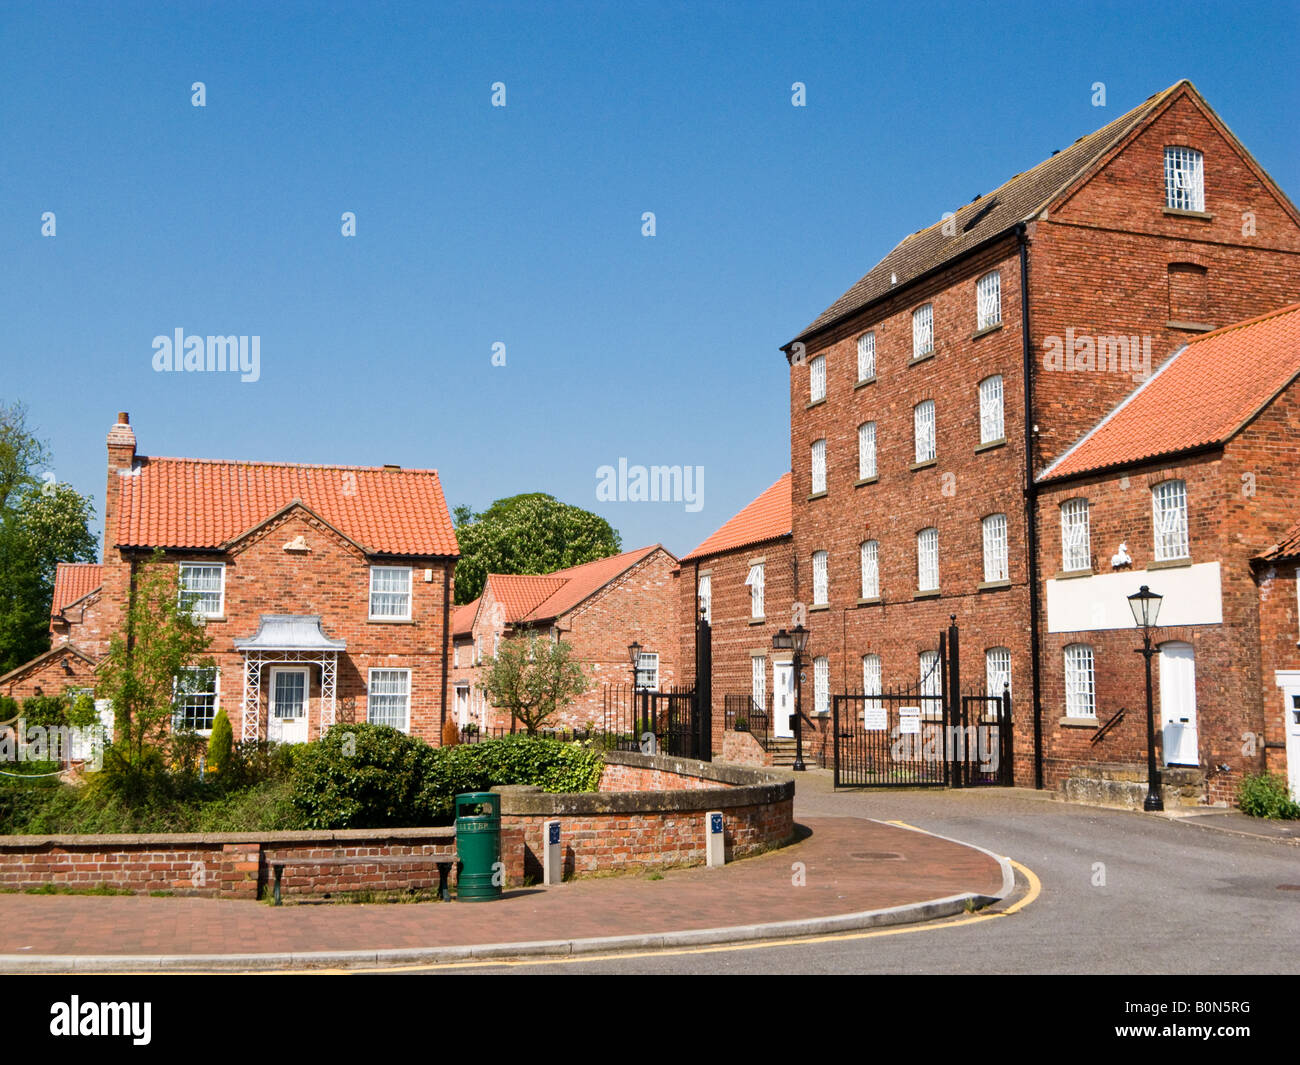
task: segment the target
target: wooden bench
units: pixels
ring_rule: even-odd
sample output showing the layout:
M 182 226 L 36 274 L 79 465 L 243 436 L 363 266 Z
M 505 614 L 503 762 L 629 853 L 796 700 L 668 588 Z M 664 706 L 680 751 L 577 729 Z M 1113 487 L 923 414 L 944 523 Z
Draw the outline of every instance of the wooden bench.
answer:
M 421 854 L 377 856 L 333 857 L 323 858 L 299 857 L 267 859 L 274 874 L 274 906 L 282 905 L 281 886 L 283 872 L 286 867 L 309 867 L 316 868 L 347 865 L 390 865 L 419 863 L 436 864 L 439 874 L 439 897 L 444 901 L 450 901 L 448 882 L 451 868 L 458 860 L 455 848 L 439 848 Z

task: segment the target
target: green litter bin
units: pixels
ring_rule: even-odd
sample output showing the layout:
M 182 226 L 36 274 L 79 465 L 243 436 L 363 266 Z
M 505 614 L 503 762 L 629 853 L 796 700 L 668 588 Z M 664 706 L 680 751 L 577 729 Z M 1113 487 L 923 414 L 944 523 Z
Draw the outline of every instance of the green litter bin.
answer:
M 461 901 L 481 901 L 501 898 L 505 871 L 500 861 L 500 798 L 498 794 L 480 792 L 456 795 L 455 801 L 457 854 L 459 862 L 457 899 Z

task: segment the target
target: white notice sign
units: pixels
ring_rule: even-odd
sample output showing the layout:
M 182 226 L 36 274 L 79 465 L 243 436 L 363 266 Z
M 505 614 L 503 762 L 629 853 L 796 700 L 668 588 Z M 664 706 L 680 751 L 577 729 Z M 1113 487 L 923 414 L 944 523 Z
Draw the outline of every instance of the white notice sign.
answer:
M 900 721 L 899 726 L 899 735 L 921 734 L 921 707 L 910 707 L 904 706 L 899 708 Z
M 883 705 L 872 706 L 868 704 L 864 709 L 863 722 L 864 730 L 872 731 L 877 730 L 884 731 L 887 727 L 887 711 Z

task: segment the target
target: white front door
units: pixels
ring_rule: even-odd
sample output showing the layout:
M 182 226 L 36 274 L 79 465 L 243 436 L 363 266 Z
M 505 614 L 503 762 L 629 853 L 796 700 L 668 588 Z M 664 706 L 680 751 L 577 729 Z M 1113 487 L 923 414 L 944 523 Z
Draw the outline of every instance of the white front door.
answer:
M 1197 731 L 1195 661 L 1192 645 L 1180 642 L 1168 642 L 1159 647 L 1159 680 L 1164 761 L 1166 765 L 1196 766 L 1200 765 Z
M 309 684 L 307 669 L 273 667 L 270 672 L 270 718 L 268 737 L 273 741 L 287 743 L 302 743 L 308 740 Z
M 458 685 L 455 690 L 455 703 L 456 719 L 459 727 L 463 729 L 469 722 L 469 714 L 470 690 L 468 685 Z
M 793 662 L 773 662 L 773 708 L 772 735 L 778 738 L 788 738 L 794 735 L 790 720 L 795 711 L 794 682 Z
M 1289 790 L 1293 799 L 1300 802 L 1300 671 L 1278 671 L 1275 676 L 1284 698 L 1284 714 Z

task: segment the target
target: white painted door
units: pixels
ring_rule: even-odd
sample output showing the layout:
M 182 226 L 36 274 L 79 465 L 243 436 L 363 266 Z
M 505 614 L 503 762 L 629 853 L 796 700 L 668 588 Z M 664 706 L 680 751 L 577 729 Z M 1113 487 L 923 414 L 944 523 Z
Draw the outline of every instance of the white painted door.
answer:
M 774 662 L 773 667 L 773 710 L 772 733 L 774 737 L 781 738 L 793 737 L 794 733 L 789 721 L 795 710 L 793 662 Z
M 1278 682 L 1283 691 L 1284 703 L 1286 747 L 1289 789 L 1293 799 L 1300 802 L 1300 671 L 1289 671 L 1284 675 L 1279 671 Z
M 470 690 L 468 685 L 458 685 L 455 690 L 456 719 L 459 727 L 463 729 L 469 722 Z
M 1162 747 L 1165 765 L 1199 766 L 1197 727 L 1195 661 L 1193 648 L 1189 643 L 1171 642 L 1160 645 L 1159 653 L 1159 679 L 1162 731 Z
M 270 685 L 270 719 L 269 738 L 278 742 L 289 743 L 302 743 L 308 740 L 308 722 L 309 700 L 308 669 L 304 668 L 277 668 L 271 668 Z

